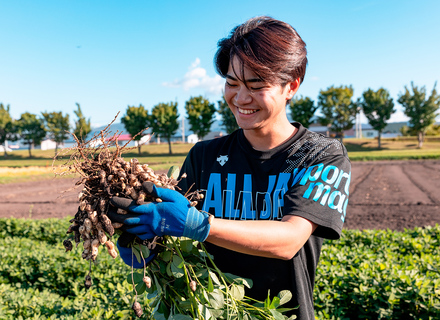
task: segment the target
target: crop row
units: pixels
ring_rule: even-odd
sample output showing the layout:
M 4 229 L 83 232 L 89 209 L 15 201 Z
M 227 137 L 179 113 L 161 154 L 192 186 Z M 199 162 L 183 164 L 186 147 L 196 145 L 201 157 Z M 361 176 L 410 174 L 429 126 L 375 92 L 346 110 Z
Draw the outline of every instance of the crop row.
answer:
M 440 319 L 440 226 L 419 228 L 398 232 L 387 230 L 344 230 L 341 240 L 325 242 L 318 267 L 315 289 L 315 304 L 316 314 L 319 319 Z M 80 248 L 66 253 L 62 245 L 69 219 L 26 220 L 22 219 L 0 219 L 0 306 L 0 319 L 130 319 L 134 316 L 130 308 L 133 296 L 131 285 L 125 279 L 130 270 L 119 258 L 113 260 L 108 254 L 99 255 L 99 262 L 91 268 L 94 284 L 87 292 L 82 283 L 90 265 L 80 258 Z M 145 302 L 147 298 L 145 293 L 138 301 Z

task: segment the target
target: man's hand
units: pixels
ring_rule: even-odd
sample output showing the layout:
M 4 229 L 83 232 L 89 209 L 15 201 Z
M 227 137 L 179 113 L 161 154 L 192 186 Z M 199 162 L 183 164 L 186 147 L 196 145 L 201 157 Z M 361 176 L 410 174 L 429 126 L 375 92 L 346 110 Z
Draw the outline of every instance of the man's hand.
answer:
M 209 217 L 207 213 L 201 212 L 191 206 L 188 200 L 178 192 L 170 189 L 156 187 L 152 182 L 144 182 L 143 185 L 144 190 L 155 198 L 160 198 L 162 202 L 145 203 L 137 206 L 136 202 L 125 198 L 113 197 L 109 202 L 114 206 L 130 212 L 124 215 L 116 213 L 110 210 L 108 214 L 109 218 L 113 221 L 123 223 L 125 226 L 124 230 L 128 232 L 136 235 L 143 240 L 159 236 L 167 235 L 180 237 L 183 236 L 199 241 L 204 241 L 207 237 L 210 230 Z
M 121 257 L 125 264 L 129 266 L 133 266 L 133 268 L 143 268 L 145 263 L 145 267 L 149 263 L 156 257 L 156 253 L 150 253 L 149 257 L 144 257 L 143 261 L 139 262 L 132 251 L 132 249 L 129 245 L 134 242 L 133 241 L 136 237 L 136 235 L 125 232 L 123 232 L 120 236 L 117 242 L 118 251 Z

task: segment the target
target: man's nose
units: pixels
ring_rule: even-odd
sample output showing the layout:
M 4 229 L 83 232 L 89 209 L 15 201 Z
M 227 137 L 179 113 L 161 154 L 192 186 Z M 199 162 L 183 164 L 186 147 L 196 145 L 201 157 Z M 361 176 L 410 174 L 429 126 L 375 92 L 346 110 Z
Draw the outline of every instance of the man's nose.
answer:
M 252 100 L 252 95 L 250 89 L 243 85 L 237 91 L 234 99 L 237 105 L 244 105 L 250 103 Z

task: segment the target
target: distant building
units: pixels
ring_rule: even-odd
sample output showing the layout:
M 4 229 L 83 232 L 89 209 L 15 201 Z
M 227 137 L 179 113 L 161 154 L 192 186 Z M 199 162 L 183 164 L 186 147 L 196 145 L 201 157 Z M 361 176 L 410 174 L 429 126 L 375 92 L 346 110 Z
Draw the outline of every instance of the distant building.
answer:
M 198 142 L 199 140 L 197 135 L 195 134 L 190 134 L 187 138 L 187 143 L 192 143 L 194 144 Z
M 408 125 L 407 122 L 394 122 L 392 123 L 388 123 L 382 132 L 381 137 L 384 138 L 391 138 L 401 136 L 400 130 L 403 126 Z M 358 135 L 364 138 L 374 138 L 378 137 L 378 131 L 373 128 L 370 124 L 362 123 L 361 126 L 361 131 Z M 328 128 L 317 123 L 312 123 L 308 129 L 311 131 L 319 133 L 326 135 Z M 353 128 L 348 130 L 344 131 L 344 137 L 349 138 L 357 137 L 354 126 Z M 330 132 L 330 136 L 335 136 L 335 132 Z
M 5 148 L 6 150 L 6 152 L 10 152 L 13 150 L 7 146 L 0 145 L 0 152 L 5 152 Z
M 400 131 L 403 126 L 408 126 L 408 122 L 394 122 L 392 123 L 388 123 L 386 127 L 384 128 L 382 136 L 385 137 L 391 137 L 400 136 L 402 135 Z
M 56 149 L 57 147 L 57 145 L 55 141 L 51 139 L 46 139 L 42 141 L 40 145 L 41 150 L 47 150 Z M 62 143 L 58 145 L 59 150 L 60 149 L 66 147 L 64 143 Z
M 171 142 L 180 142 L 195 143 L 200 140 L 194 132 L 190 130 L 188 121 L 185 118 L 184 121 L 180 121 L 178 129 L 171 139 Z M 115 123 L 110 126 L 109 130 L 110 134 L 108 135 L 107 140 L 111 139 L 115 134 L 118 135 L 118 142 L 120 146 L 124 145 L 131 140 L 131 135 L 125 129 L 123 123 Z M 409 124 L 406 122 L 395 122 L 388 123 L 382 133 L 382 138 L 391 138 L 401 135 L 400 131 L 402 127 Z M 205 136 L 203 140 L 208 140 L 217 138 L 228 134 L 222 129 L 221 120 L 216 120 L 211 127 L 212 131 Z M 141 145 L 152 143 L 167 143 L 167 141 L 158 135 L 152 133 L 151 129 L 147 129 L 140 141 Z M 376 138 L 379 133 L 368 124 L 362 123 L 360 136 L 364 138 Z M 315 132 L 327 135 L 328 127 L 319 124 L 315 122 L 310 125 L 309 130 Z M 46 138 L 41 144 L 41 150 L 55 149 L 55 141 Z M 108 126 L 104 126 L 92 129 L 92 132 L 88 135 L 86 140 L 90 140 L 93 136 L 97 136 L 101 130 L 103 130 Z M 77 142 L 70 138 L 57 147 L 62 148 L 75 146 Z M 344 137 L 349 138 L 356 137 L 355 127 L 344 132 Z M 139 142 L 137 141 L 130 141 L 128 147 L 137 147 Z M 97 139 L 92 147 L 98 146 L 101 142 Z M 330 132 L 330 136 L 335 136 L 335 132 Z M 5 148 L 0 146 L 0 152 Z

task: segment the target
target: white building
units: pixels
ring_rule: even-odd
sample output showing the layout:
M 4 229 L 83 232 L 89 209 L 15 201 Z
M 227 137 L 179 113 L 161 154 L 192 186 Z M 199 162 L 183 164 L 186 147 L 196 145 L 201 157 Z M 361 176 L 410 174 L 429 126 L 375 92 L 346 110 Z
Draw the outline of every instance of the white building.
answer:
M 41 148 L 41 150 L 47 150 L 56 149 L 56 143 L 55 141 L 50 139 L 45 139 L 47 140 L 42 141 L 40 146 Z M 60 144 L 59 143 L 58 148 L 60 148 L 60 149 L 65 147 L 64 144 Z

